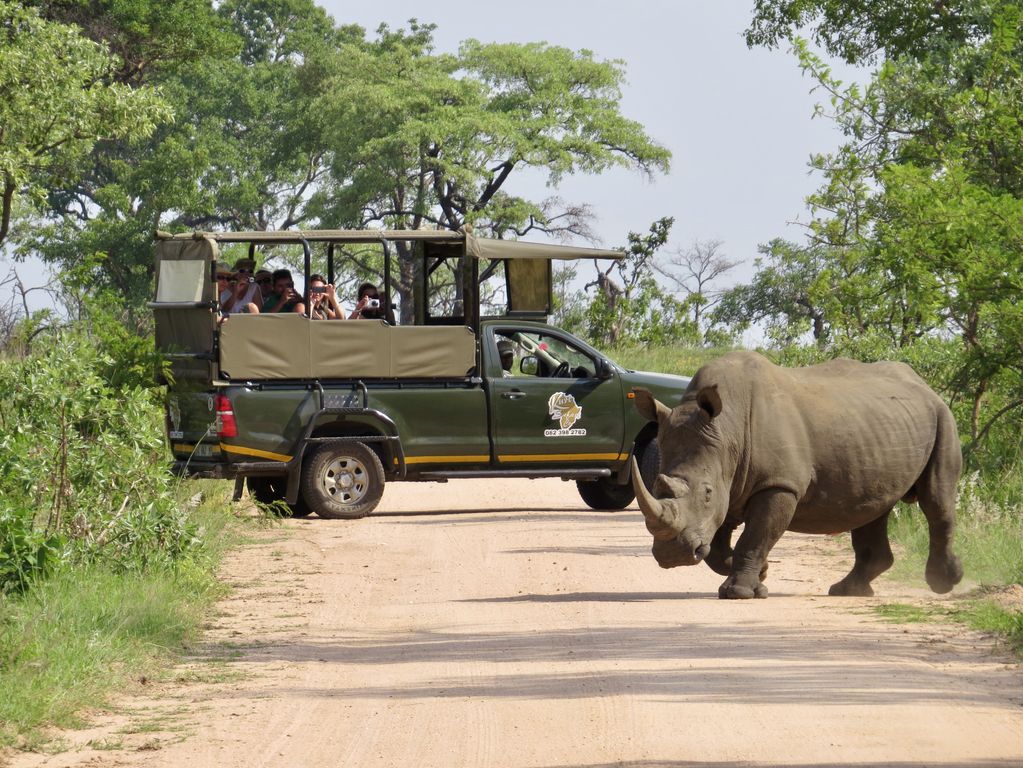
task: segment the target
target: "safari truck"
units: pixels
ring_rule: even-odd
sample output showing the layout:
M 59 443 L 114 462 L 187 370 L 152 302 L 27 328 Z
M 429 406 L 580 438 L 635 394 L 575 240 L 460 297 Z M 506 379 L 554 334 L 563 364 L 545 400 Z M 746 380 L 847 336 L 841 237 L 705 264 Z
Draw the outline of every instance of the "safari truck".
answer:
M 632 502 L 631 459 L 635 454 L 648 481 L 657 470 L 656 424 L 647 422 L 634 407 L 633 387 L 644 386 L 663 402 L 677 404 L 688 382 L 686 378 L 626 370 L 583 341 L 546 323 L 552 304 L 552 259 L 619 259 L 615 251 L 477 238 L 469 231 L 334 231 L 157 233 L 155 319 L 157 348 L 165 356 L 166 424 L 175 473 L 184 477 L 234 479 L 238 499 L 246 482 L 251 496 L 267 504 L 282 499 L 296 517 L 314 512 L 323 518 L 360 518 L 378 506 L 386 482 L 508 477 L 533 478 L 556 477 L 576 482 L 583 501 L 596 510 L 619 510 Z M 247 244 L 249 258 L 266 260 L 290 249 L 295 264 L 301 254 L 306 287 L 314 264 L 327 264 L 328 281 L 333 283 L 336 260 L 375 250 L 382 263 L 385 286 L 391 286 L 396 248 L 412 256 L 413 307 L 404 307 L 405 324 L 384 320 L 320 320 L 294 313 L 232 314 L 222 320 L 215 278 L 222 247 L 243 251 Z

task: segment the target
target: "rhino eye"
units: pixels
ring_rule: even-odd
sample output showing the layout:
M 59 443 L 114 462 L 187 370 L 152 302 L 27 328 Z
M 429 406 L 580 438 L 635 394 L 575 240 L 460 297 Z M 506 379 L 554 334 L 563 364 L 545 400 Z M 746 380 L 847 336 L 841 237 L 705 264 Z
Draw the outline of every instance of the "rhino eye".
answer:
M 704 486 L 704 493 L 705 501 L 710 501 L 713 494 L 713 490 L 711 486 Z

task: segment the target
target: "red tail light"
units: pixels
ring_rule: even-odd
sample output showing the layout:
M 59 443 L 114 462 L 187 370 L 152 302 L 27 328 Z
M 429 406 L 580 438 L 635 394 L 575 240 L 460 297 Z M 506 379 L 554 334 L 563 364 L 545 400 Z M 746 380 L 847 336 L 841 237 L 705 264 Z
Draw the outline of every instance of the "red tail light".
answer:
M 237 437 L 238 431 L 233 409 L 232 403 L 226 395 L 217 395 L 215 399 L 217 432 L 220 438 L 232 438 Z

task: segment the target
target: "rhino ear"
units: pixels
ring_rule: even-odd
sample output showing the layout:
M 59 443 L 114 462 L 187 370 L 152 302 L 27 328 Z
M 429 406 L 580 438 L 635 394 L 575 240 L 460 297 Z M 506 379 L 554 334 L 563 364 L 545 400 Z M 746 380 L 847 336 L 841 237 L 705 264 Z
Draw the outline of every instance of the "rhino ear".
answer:
M 635 402 L 638 412 L 649 421 L 658 421 L 660 416 L 665 416 L 671 411 L 667 407 L 658 401 L 656 399 L 650 391 L 644 388 L 638 387 L 633 389 L 635 396 Z
M 698 404 L 709 416 L 712 419 L 718 416 L 722 409 L 722 401 L 716 384 L 701 388 L 697 395 L 697 400 Z

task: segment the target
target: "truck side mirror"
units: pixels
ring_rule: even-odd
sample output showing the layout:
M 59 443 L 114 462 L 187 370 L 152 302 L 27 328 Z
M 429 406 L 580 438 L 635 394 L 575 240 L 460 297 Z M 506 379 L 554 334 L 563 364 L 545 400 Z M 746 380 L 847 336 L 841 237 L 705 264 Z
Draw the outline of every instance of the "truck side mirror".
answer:
M 602 358 L 597 358 L 596 365 L 596 376 L 598 379 L 605 380 L 611 378 L 613 375 L 613 368 L 607 359 L 600 357 Z
M 538 359 L 532 355 L 526 355 L 520 361 L 520 370 L 524 375 L 537 376 L 539 368 Z

